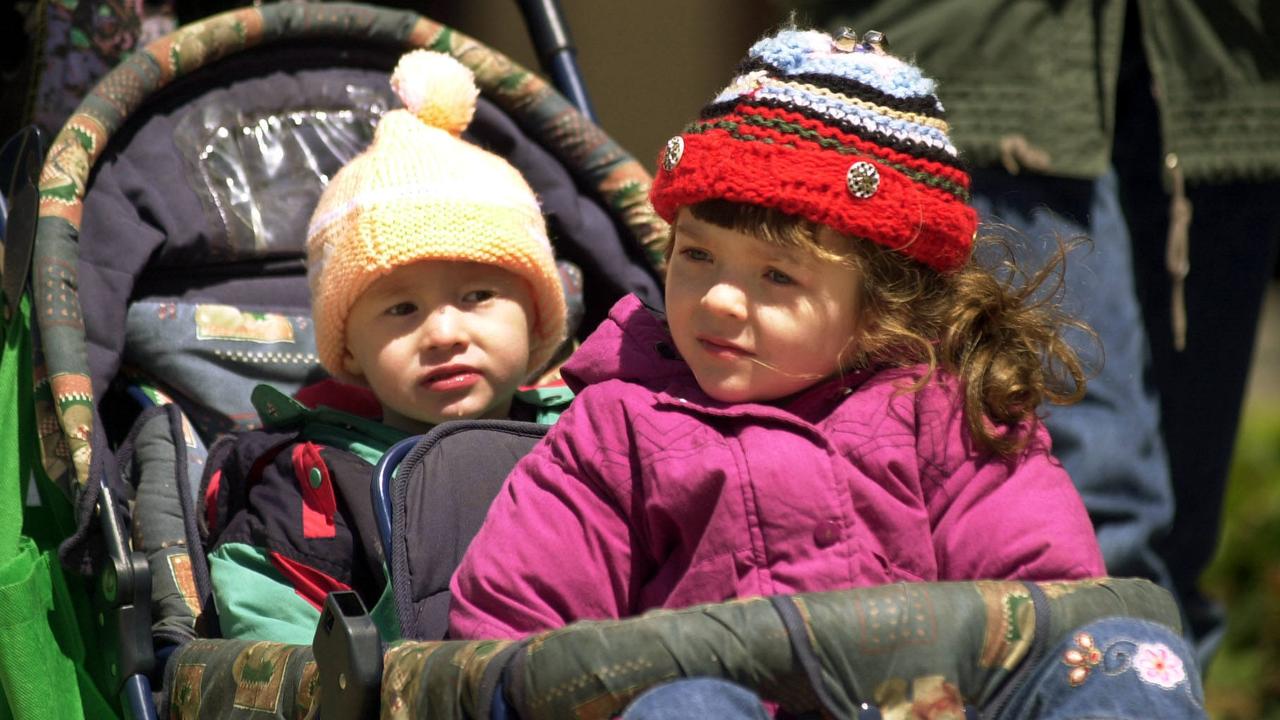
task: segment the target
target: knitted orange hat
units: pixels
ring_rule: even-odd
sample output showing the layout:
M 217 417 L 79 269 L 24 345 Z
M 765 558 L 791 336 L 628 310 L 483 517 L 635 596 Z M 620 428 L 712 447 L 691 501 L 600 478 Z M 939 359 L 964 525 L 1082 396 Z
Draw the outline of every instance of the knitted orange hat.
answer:
M 401 57 L 390 83 L 408 109 L 388 111 L 380 120 L 372 144 L 339 171 L 324 189 L 307 231 L 307 262 L 319 358 L 329 372 L 341 378 L 349 311 L 359 297 L 375 281 L 398 267 L 425 260 L 471 261 L 502 267 L 527 281 L 535 305 L 531 331 L 530 372 L 543 367 L 565 335 L 566 305 L 537 198 L 519 172 L 503 159 L 459 138 L 474 115 L 478 91 L 471 71 L 448 55 L 418 49 Z

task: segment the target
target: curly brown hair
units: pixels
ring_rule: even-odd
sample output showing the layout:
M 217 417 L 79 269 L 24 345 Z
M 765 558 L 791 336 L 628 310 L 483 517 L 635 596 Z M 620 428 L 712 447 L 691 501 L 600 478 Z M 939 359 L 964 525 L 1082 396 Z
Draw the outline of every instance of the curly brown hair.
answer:
M 1018 267 L 1009 251 L 996 267 L 987 267 L 972 258 L 958 270 L 942 274 L 893 250 L 859 238 L 849 238 L 846 252 L 834 252 L 817 241 L 822 225 L 766 207 L 715 200 L 695 204 L 688 209 L 699 220 L 753 236 L 782 247 L 803 249 L 821 260 L 847 264 L 859 271 L 862 279 L 858 304 L 865 315 L 850 357 L 841 358 L 841 368 L 927 365 L 927 373 L 904 391 L 913 392 L 925 386 L 939 367 L 958 379 L 963 387 L 965 420 L 970 433 L 983 446 L 1006 457 L 1024 448 L 1041 419 L 1037 411 L 1043 403 L 1070 404 L 1084 396 L 1087 379 L 1085 364 L 1063 334 L 1073 327 L 1096 344 L 1097 336 L 1087 324 L 1063 312 L 1059 304 L 1066 258 L 1072 247 L 1060 241 L 1056 254 L 1042 267 L 1028 274 Z M 1003 244 L 995 238 L 978 238 L 977 244 Z

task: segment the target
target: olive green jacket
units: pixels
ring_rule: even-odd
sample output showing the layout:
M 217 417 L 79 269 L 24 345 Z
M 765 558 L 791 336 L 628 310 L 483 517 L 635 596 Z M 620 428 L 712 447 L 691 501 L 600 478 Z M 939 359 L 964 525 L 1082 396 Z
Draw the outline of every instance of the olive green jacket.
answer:
M 1096 177 L 1108 168 L 1115 124 L 1116 90 L 1124 23 L 1137 20 L 1154 82 L 1165 154 L 1174 153 L 1188 182 L 1221 182 L 1280 178 L 1280 4 L 1273 0 L 1136 0 L 1139 18 L 1127 18 L 1124 0 L 796 0 L 789 3 L 812 13 L 798 18 L 836 27 L 846 25 L 861 33 L 872 28 L 887 33 L 893 54 L 913 59 L 939 81 L 939 96 L 947 109 L 955 141 L 973 167 L 1003 163 L 1013 171 L 1026 169 L 1068 177 Z

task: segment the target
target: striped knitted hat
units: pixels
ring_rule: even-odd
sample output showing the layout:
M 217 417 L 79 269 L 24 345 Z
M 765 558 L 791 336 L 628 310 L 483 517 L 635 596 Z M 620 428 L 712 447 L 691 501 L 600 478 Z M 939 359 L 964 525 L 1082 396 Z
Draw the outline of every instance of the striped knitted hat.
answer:
M 848 31 L 836 39 L 822 32 L 788 29 L 752 45 L 735 78 L 681 134 L 668 141 L 650 197 L 658 214 L 671 223 L 680 208 L 713 198 L 769 207 L 887 246 L 942 272 L 957 268 L 968 259 L 977 225 L 976 213 L 969 205 L 969 179 L 949 138 L 942 106 L 934 94 L 934 83 L 911 64 L 887 54 L 883 34 L 869 31 L 860 42 Z
M 341 378 L 348 315 L 356 300 L 374 281 L 401 266 L 425 260 L 469 261 L 497 265 L 528 281 L 535 307 L 530 350 L 530 372 L 547 363 L 565 334 L 565 300 L 538 201 L 520 173 L 505 160 L 459 138 L 474 115 L 478 91 L 471 71 L 449 56 L 418 49 L 402 57 L 390 80 L 407 109 L 387 112 L 379 122 L 372 144 L 335 174 L 322 194 L 307 231 L 307 259 L 319 358 L 329 372 Z

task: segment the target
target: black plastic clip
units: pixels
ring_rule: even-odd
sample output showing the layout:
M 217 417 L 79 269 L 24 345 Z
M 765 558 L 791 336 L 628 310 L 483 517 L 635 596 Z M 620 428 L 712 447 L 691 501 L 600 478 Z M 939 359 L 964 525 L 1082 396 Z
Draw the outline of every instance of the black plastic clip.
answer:
M 313 651 L 318 666 L 321 696 L 320 713 L 324 720 L 378 717 L 383 661 L 382 645 L 377 629 L 358 595 L 351 591 L 339 591 L 328 594 L 313 642 Z
M 149 675 L 156 665 L 151 630 L 151 575 L 148 561 L 143 553 L 129 550 L 125 530 L 117 514 L 112 491 L 105 479 L 105 473 L 99 484 L 98 504 L 107 559 L 95 576 L 94 604 L 104 649 L 110 659 L 107 668 L 110 682 L 117 691 L 127 718 L 134 720 L 153 720 L 156 714 L 151 696 Z

